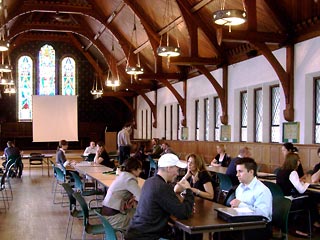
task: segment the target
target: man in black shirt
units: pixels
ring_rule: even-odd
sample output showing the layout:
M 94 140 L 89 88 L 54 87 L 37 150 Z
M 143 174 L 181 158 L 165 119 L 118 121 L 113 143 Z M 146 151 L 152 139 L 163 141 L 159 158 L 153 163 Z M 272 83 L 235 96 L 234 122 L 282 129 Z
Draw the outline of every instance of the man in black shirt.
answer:
M 126 240 L 153 240 L 161 238 L 161 237 L 166 238 L 165 234 L 168 228 L 168 221 L 171 215 L 181 219 L 187 218 L 192 214 L 194 202 L 194 197 L 190 188 L 190 184 L 186 181 L 182 181 L 178 183 L 184 189 L 186 193 L 182 202 L 179 199 L 173 190 L 173 187 L 168 184 L 174 180 L 178 174 L 178 168 L 186 168 L 186 163 L 181 162 L 175 154 L 168 153 L 160 157 L 158 164 L 158 173 L 154 176 L 146 180 L 143 186 L 138 206 L 135 214 L 130 224 L 125 237 Z
M 14 143 L 12 141 L 8 141 L 7 143 L 7 147 L 4 150 L 4 154 L 6 158 L 6 160 L 3 164 L 4 168 L 6 165 L 6 164 L 10 158 L 12 158 L 16 159 L 16 165 L 19 171 L 18 176 L 19 177 L 21 177 L 23 169 L 23 164 L 21 159 L 20 152 L 19 148 L 15 147 Z

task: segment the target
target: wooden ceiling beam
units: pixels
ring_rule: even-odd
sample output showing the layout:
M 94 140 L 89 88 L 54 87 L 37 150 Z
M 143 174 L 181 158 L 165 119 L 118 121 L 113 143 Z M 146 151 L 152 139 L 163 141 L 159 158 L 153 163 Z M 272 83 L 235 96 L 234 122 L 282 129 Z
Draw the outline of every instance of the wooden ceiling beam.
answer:
M 216 65 L 220 64 L 222 60 L 219 58 L 210 58 L 192 57 L 176 57 L 170 59 L 170 64 L 175 65 L 193 66 L 196 65 Z
M 137 95 L 136 93 L 127 91 L 123 92 L 124 91 L 119 92 L 121 91 L 104 91 L 103 95 L 101 96 L 106 97 L 119 97 L 117 96 L 122 97 L 133 97 Z
M 232 30 L 230 33 L 228 30 L 223 30 L 223 42 L 239 42 L 239 43 L 243 42 L 243 43 L 247 42 L 256 41 L 268 43 L 281 44 L 285 43 L 288 39 L 288 35 L 284 33 L 276 33 L 249 31 Z
M 145 73 L 138 76 L 139 79 L 143 79 L 156 80 L 163 79 L 178 79 L 178 81 L 181 77 L 181 74 L 179 73 Z
M 176 0 L 181 10 L 183 7 L 184 11 L 188 14 L 188 17 L 187 18 L 194 24 L 195 24 L 203 31 L 210 41 L 216 54 L 217 55 L 222 57 L 223 55 L 223 53 L 221 47 L 218 45 L 216 35 L 212 29 L 213 28 L 208 26 L 208 23 L 204 23 L 204 22 L 201 17 L 201 15 L 196 12 L 191 12 L 192 7 L 191 6 L 188 1 L 182 0 Z
M 257 17 L 256 10 L 257 12 L 256 5 L 256 0 L 244 0 L 246 8 L 247 13 L 248 31 L 257 31 Z
M 280 28 L 282 32 L 291 33 L 293 32 L 292 26 L 292 22 L 291 22 L 289 17 L 285 14 L 287 13 L 281 9 L 275 4 L 274 0 L 264 0 L 266 8 L 265 9 L 266 13 L 270 16 L 270 18 L 274 20 L 278 28 L 279 27 Z

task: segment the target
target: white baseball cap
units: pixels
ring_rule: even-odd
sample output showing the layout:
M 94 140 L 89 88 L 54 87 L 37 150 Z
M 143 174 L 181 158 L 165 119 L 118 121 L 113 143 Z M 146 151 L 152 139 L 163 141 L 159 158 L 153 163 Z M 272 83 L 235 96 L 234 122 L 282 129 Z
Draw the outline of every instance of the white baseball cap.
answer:
M 159 158 L 158 165 L 158 167 L 165 167 L 176 166 L 180 168 L 186 168 L 187 166 L 187 164 L 179 160 L 179 159 L 175 154 L 169 153 L 167 153 L 163 155 Z

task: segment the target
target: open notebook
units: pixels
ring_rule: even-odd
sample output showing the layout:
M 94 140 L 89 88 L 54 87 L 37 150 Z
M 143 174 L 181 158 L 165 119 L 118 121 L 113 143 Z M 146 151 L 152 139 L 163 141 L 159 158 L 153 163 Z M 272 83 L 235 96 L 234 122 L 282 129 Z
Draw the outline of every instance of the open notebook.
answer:
M 248 208 L 234 208 L 226 207 L 224 208 L 216 208 L 215 211 L 217 211 L 218 215 L 218 217 L 228 222 L 246 222 L 267 220 L 265 217 L 258 214 Z

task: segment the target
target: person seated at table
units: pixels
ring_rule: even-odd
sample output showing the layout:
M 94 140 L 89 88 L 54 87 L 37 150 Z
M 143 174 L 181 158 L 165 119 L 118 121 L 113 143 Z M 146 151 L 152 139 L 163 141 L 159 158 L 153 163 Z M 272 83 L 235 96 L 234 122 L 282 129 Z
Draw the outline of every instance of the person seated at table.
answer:
M 171 148 L 168 143 L 165 142 L 161 144 L 162 153 L 160 154 L 161 156 L 167 153 L 170 153 L 175 154 Z
M 65 168 L 71 164 L 71 162 L 67 160 L 65 153 L 68 148 L 68 142 L 65 140 L 60 140 L 59 143 L 59 145 L 57 149 L 56 158 L 56 163 Z
M 307 195 L 306 191 L 310 184 L 304 182 L 300 179 L 297 171 L 299 164 L 299 155 L 294 153 L 288 153 L 282 166 L 277 173 L 276 182 L 281 188 L 285 196 L 289 197 L 292 199 L 299 197 L 302 195 Z M 318 228 L 320 227 L 319 220 L 319 215 L 316 203 L 314 198 L 310 194 L 310 196 L 292 201 L 291 209 L 297 209 L 302 207 L 300 206 L 308 206 L 310 210 L 311 218 L 314 227 Z M 301 226 L 304 224 L 295 224 L 297 229 L 296 234 L 306 237 L 309 235 L 303 231 L 305 230 L 301 228 L 306 227 L 308 230 L 308 226 Z M 308 222 L 306 218 L 303 222 Z
M 146 161 L 147 155 L 144 153 L 145 145 L 141 144 L 137 151 L 136 152 L 133 156 L 135 158 L 139 159 L 142 163 L 142 171 L 141 176 L 144 180 L 145 179 L 149 176 L 148 175 L 150 164 L 150 162 L 148 161 Z
M 105 166 L 107 167 L 114 168 L 115 166 L 114 162 L 110 160 L 110 158 L 106 150 L 103 142 L 101 141 L 100 140 L 97 144 L 97 151 L 94 160 L 94 162 Z
M 292 143 L 288 142 L 282 145 L 281 149 L 284 159 L 286 159 L 286 155 L 289 153 L 298 153 L 298 149 L 295 147 L 294 146 Z M 304 176 L 304 172 L 303 167 L 299 159 L 299 165 L 297 171 L 300 178 L 303 178 Z
M 135 211 L 136 205 L 140 198 L 141 190 L 138 184 L 137 178 L 140 174 L 142 170 L 142 162 L 135 158 L 131 157 L 124 161 L 124 169 L 116 179 L 112 183 L 108 189 L 107 194 L 104 199 L 102 203 L 103 206 L 102 211 L 102 215 L 105 215 L 107 219 L 113 228 L 117 229 L 126 230 L 132 218 Z
M 185 219 L 191 216 L 194 204 L 194 196 L 189 182 L 185 180 L 177 183 L 186 191 L 182 201 L 178 197 L 169 183 L 173 182 L 176 177 L 177 177 L 179 168 L 186 168 L 186 164 L 180 161 L 176 155 L 170 153 L 162 155 L 158 162 L 158 172 L 152 177 L 146 180 L 142 188 L 141 194 L 137 208 L 125 235 L 126 240 L 140 240 L 165 238 L 170 239 L 170 235 L 168 229 L 172 229 L 167 225 L 171 215 L 181 219 Z
M 263 229 L 246 230 L 244 233 L 245 235 L 245 239 L 269 239 L 272 233 L 272 228 L 270 223 L 272 219 L 272 195 L 270 190 L 261 181 L 257 179 L 257 164 L 253 158 L 244 157 L 240 158 L 236 161 L 236 166 L 237 176 L 240 183 L 235 192 L 235 199 L 231 200 L 230 205 L 234 208 L 248 208 L 254 211 L 258 214 L 266 218 L 268 222 L 267 227 Z
M 204 160 L 197 155 L 192 153 L 187 156 L 187 164 L 188 169 L 186 175 L 182 178 L 182 182 L 183 180 L 187 180 L 190 184 L 192 192 L 197 196 L 211 200 L 213 200 L 214 195 L 213 188 L 211 180 L 211 177 L 209 173 L 206 169 L 206 166 Z M 175 192 L 179 193 L 183 191 L 183 190 L 178 183 L 174 188 Z
M 248 147 L 244 147 L 239 150 L 239 154 L 236 158 L 232 159 L 226 171 L 226 176 L 227 174 L 230 178 L 232 182 L 232 185 L 235 186 L 239 185 L 239 181 L 237 177 L 236 164 L 236 162 L 240 159 L 246 157 L 250 157 L 251 155 L 250 150 Z
M 160 144 L 159 143 L 159 139 L 157 138 L 152 138 L 151 142 L 152 146 L 152 150 L 147 153 L 147 155 L 149 155 L 153 158 L 159 158 L 161 153 L 162 153 L 163 150 L 162 149 Z
M 313 169 L 311 179 L 312 183 L 319 183 L 320 179 L 320 162 L 316 164 Z M 320 159 L 320 148 L 318 148 L 317 153 L 317 154 Z
M 90 154 L 96 154 L 97 148 L 96 143 L 93 141 L 91 141 L 89 146 L 87 147 L 86 148 L 83 154 L 84 156 L 88 156 Z
M 218 153 L 215 157 L 211 162 L 212 167 L 213 166 L 217 166 L 228 167 L 229 164 L 231 160 L 230 156 L 226 153 L 224 144 L 218 144 L 216 148 Z
M 10 157 L 14 157 L 18 157 L 17 160 L 16 164 L 18 168 L 18 178 L 21 178 L 23 169 L 23 163 L 20 156 L 19 158 L 18 156 L 22 155 L 18 147 L 16 147 L 13 141 L 9 141 L 7 142 L 7 146 L 4 150 L 5 159 L 7 159 L 2 163 L 3 167 L 5 167 Z

